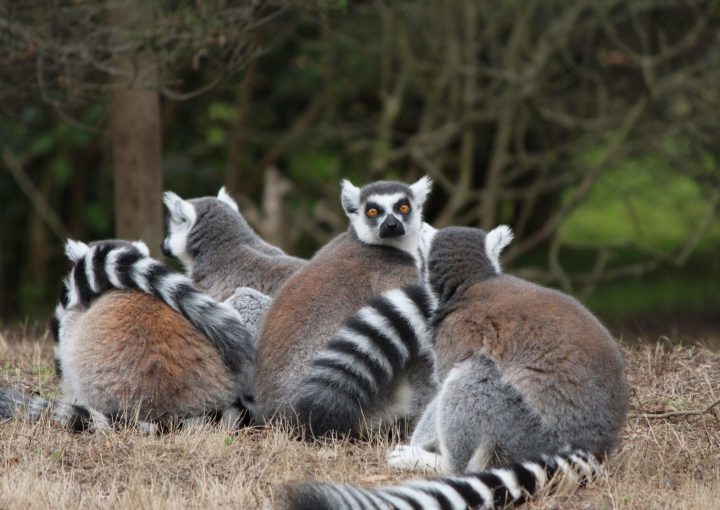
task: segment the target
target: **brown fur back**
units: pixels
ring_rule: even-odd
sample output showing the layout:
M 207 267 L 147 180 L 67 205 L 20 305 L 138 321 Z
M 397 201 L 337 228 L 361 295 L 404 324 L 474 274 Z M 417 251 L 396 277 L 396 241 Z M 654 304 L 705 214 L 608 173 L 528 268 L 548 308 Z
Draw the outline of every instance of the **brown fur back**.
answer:
M 107 413 L 139 408 L 140 419 L 154 419 L 170 416 L 192 416 L 231 405 L 237 396 L 236 384 L 222 362 L 217 351 L 204 336 L 183 317 L 161 301 L 148 294 L 134 291 L 113 291 L 102 296 L 84 313 L 77 319 L 68 338 L 64 338 L 63 369 L 77 402 Z
M 319 251 L 309 263 L 288 280 L 277 296 L 266 316 L 258 343 L 256 373 L 257 398 L 265 407 L 268 416 L 289 403 L 298 382 L 307 374 L 309 361 L 318 351 L 324 347 L 347 319 L 370 299 L 388 289 L 399 287 L 417 280 L 417 271 L 412 258 L 403 252 L 385 247 L 363 244 L 348 232 L 339 236 Z
M 608 405 L 617 405 L 620 414 L 625 404 L 621 396 L 625 395 L 622 355 L 615 342 L 602 324 L 586 309 L 571 297 L 511 276 L 502 275 L 473 285 L 464 292 L 455 311 L 448 314 L 436 334 L 436 344 L 440 377 L 444 378 L 453 365 L 475 353 L 481 353 L 496 361 L 506 381 L 519 390 L 528 404 L 550 421 L 556 410 L 595 396 L 587 387 L 606 387 L 610 393 L 618 396 L 618 401 Z

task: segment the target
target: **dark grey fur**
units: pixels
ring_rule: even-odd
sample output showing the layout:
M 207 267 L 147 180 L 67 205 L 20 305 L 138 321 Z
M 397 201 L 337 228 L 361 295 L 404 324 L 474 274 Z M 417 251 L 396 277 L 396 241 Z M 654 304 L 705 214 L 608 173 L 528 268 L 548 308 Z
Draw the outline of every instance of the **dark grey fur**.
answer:
M 399 193 L 407 194 L 410 198 L 415 198 L 414 194 L 410 186 L 404 183 L 395 181 L 377 181 L 361 187 L 360 202 L 365 202 L 372 195 L 389 195 Z
M 267 243 L 256 234 L 241 215 L 219 199 L 210 197 L 188 200 L 195 207 L 197 219 L 188 237 L 187 249 L 194 262 L 191 277 L 199 288 L 214 298 L 222 300 L 226 299 L 239 287 L 250 287 L 270 296 L 274 296 L 285 281 L 307 262 L 288 255 L 280 249 Z

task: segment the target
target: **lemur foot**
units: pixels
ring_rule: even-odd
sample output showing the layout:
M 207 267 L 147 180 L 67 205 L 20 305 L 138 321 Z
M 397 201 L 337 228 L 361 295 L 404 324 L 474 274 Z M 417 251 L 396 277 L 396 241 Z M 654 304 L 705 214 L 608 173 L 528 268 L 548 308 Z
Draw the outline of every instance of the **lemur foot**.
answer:
M 391 467 L 400 470 L 421 470 L 433 472 L 437 472 L 441 471 L 441 456 L 414 446 L 406 445 L 400 445 L 390 452 L 387 457 L 388 462 Z

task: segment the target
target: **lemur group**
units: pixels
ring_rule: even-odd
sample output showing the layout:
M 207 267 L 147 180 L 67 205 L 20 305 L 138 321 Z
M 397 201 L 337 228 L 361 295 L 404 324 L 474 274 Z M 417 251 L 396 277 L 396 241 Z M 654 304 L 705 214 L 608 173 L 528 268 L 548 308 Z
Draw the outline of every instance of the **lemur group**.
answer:
M 50 420 L 74 432 L 131 426 L 161 433 L 194 422 L 216 421 L 225 426 L 289 426 L 303 439 L 362 437 L 394 427 L 410 431 L 409 442 L 388 452 L 388 465 L 397 470 L 430 470 L 429 477 L 371 489 L 308 481 L 281 486 L 273 503 L 280 509 L 462 509 L 503 508 L 520 504 L 541 490 L 586 483 L 598 475 L 605 459 L 615 448 L 626 417 L 628 397 L 623 358 L 615 341 L 598 319 L 571 296 L 501 272 L 500 253 L 514 238 L 510 228 L 502 225 L 490 231 L 464 227 L 434 228 L 423 220 L 423 206 L 433 183 L 425 177 L 412 184 L 381 180 L 359 188 L 343 180 L 340 200 L 351 225 L 307 260 L 294 257 L 262 240 L 246 222 L 232 198 L 222 188 L 218 196 L 185 200 L 170 191 L 163 196 L 169 218 L 162 252 L 181 261 L 185 274 L 153 258 L 143 241 L 67 241 L 66 253 L 72 264 L 54 317 L 56 363 L 64 397 L 52 402 L 11 389 L 0 389 L 0 419 Z

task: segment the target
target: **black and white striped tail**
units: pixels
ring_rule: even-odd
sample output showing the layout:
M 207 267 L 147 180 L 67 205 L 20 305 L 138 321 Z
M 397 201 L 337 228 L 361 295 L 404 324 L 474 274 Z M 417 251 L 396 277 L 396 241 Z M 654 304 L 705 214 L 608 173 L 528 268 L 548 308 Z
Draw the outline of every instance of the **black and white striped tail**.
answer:
M 349 485 L 338 485 L 318 483 L 304 483 L 287 486 L 281 496 L 279 508 L 286 510 L 385 510 L 391 509 L 404 510 L 440 510 L 497 509 L 522 504 L 533 494 L 546 487 L 552 488 L 562 477 L 577 485 L 583 485 L 596 477 L 600 471 L 600 464 L 594 456 L 580 450 L 550 456 L 546 456 L 537 461 L 518 463 L 506 468 L 499 468 L 457 476 L 414 480 L 397 485 L 368 490 Z
M 47 400 L 39 397 L 26 395 L 17 390 L 0 388 L 0 421 L 12 419 L 24 416 L 31 424 L 45 419 L 62 428 L 74 432 L 91 432 L 99 430 L 126 428 L 136 428 L 148 433 L 161 433 L 200 423 L 222 424 L 231 428 L 241 428 L 252 424 L 252 417 L 239 401 L 223 411 L 209 411 L 203 415 L 175 420 L 158 420 L 146 421 L 131 413 L 122 412 L 107 414 L 82 406 L 58 400 Z
M 111 240 L 92 243 L 88 245 L 69 240 L 65 251 L 75 264 L 66 280 L 67 292 L 66 302 L 61 301 L 56 309 L 56 318 L 61 320 L 65 310 L 76 305 L 86 307 L 101 294 L 114 289 L 135 289 L 155 296 L 180 313 L 202 332 L 217 347 L 225 364 L 234 371 L 247 370 L 253 362 L 254 352 L 251 335 L 241 321 L 237 311 L 226 304 L 218 302 L 197 289 L 192 280 L 170 267 L 150 257 L 145 243 Z
M 402 288 L 390 290 L 372 300 L 347 321 L 325 349 L 313 359 L 310 373 L 299 385 L 298 396 L 292 404 L 300 424 L 308 427 L 311 434 L 317 437 L 333 433 L 345 434 L 355 432 L 363 422 L 363 412 L 378 394 L 387 388 L 388 383 L 413 359 L 431 351 L 431 343 L 429 323 L 434 309 L 433 299 L 422 285 L 413 285 Z
M 25 415 L 32 424 L 45 417 L 62 427 L 77 432 L 95 430 L 99 428 L 107 428 L 111 422 L 111 418 L 102 414 L 88 409 L 82 406 L 75 405 L 60 401 L 49 401 L 38 397 L 26 395 L 16 390 L 8 389 L 0 389 L 0 419 L 5 420 Z

